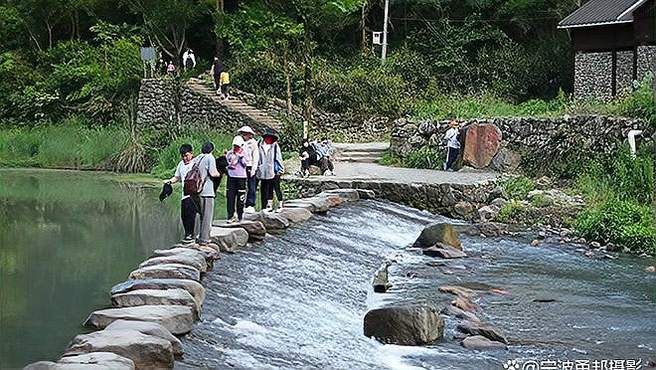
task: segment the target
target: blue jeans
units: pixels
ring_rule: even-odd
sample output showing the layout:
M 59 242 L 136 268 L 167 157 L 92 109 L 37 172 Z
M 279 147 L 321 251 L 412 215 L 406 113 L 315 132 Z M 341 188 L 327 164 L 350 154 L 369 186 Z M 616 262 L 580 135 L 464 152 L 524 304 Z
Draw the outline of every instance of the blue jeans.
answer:
M 254 207 L 256 204 L 257 179 L 256 176 L 251 176 L 251 171 L 249 167 L 247 170 L 248 179 L 247 180 L 247 194 L 245 206 L 248 207 Z

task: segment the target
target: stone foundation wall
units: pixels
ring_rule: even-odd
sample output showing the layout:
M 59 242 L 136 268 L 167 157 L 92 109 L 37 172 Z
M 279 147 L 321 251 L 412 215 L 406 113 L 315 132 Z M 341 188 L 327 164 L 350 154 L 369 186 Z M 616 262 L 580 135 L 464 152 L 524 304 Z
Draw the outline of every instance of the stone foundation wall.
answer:
M 178 89 L 176 80 L 164 78 L 162 79 L 146 79 L 142 80 L 139 93 L 137 116 L 137 123 L 142 126 L 144 125 L 155 128 L 160 128 L 169 126 L 178 122 L 177 108 L 178 102 Z
M 632 129 L 641 129 L 645 131 L 641 140 L 643 144 L 656 141 L 654 129 L 646 122 L 635 119 L 599 116 L 565 116 L 554 118 L 503 118 L 471 120 L 460 123 L 466 127 L 475 124 L 493 124 L 499 128 L 502 135 L 501 148 L 493 161 L 493 168 L 497 170 L 506 170 L 496 166 L 510 150 L 521 157 L 519 164 L 526 169 L 535 169 L 548 172 L 558 161 L 571 156 L 579 156 L 583 158 L 591 158 L 599 154 L 614 154 L 622 144 L 627 143 L 627 134 Z M 417 122 L 399 118 L 395 123 L 391 139 L 391 152 L 400 157 L 406 157 L 412 152 L 426 146 L 436 150 L 445 150 L 441 140 L 447 129 L 448 121 L 427 121 Z
M 584 99 L 593 98 L 605 99 L 612 96 L 612 69 L 613 61 L 611 52 L 601 52 L 599 53 L 577 53 L 575 57 L 575 75 L 574 92 L 576 97 Z
M 639 46 L 637 49 L 637 80 L 642 80 L 650 71 L 652 74 L 656 74 L 656 46 Z

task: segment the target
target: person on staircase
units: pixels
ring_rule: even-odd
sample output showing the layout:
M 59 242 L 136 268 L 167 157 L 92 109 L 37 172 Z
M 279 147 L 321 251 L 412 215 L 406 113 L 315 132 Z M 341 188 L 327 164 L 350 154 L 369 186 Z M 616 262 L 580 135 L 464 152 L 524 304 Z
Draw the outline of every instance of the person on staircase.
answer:
M 238 134 L 245 140 L 244 148 L 248 155 L 250 160 L 247 163 L 247 193 L 244 212 L 249 213 L 255 213 L 256 198 L 257 190 L 257 179 L 256 174 L 259 162 L 259 145 L 255 137 L 255 133 L 250 126 L 244 126 L 238 130 Z
M 260 158 L 257 173 L 257 177 L 260 181 L 260 193 L 261 203 L 263 211 L 268 212 L 273 211 L 273 204 L 274 190 L 278 199 L 278 211 L 283 208 L 283 194 L 280 187 L 281 176 L 284 171 L 282 153 L 278 141 L 278 135 L 272 130 L 268 128 L 263 136 L 263 140 L 259 148 L 259 154 Z
M 452 120 L 449 124 L 449 128 L 443 137 L 443 141 L 446 142 L 447 148 L 447 156 L 446 161 L 444 164 L 444 170 L 450 172 L 454 171 L 453 166 L 455 162 L 459 155 L 460 147 L 459 134 L 460 134 L 458 121 Z
M 211 69 L 211 73 L 213 77 L 214 85 L 217 95 L 221 94 L 220 93 L 220 79 L 221 73 L 223 70 L 223 65 L 219 58 L 215 56 Z
M 242 220 L 244 211 L 244 205 L 246 197 L 247 165 L 250 160 L 248 153 L 244 148 L 244 139 L 239 134 L 233 138 L 233 148 L 227 152 L 226 157 L 228 164 L 228 177 L 226 190 L 227 206 L 227 213 L 228 223 L 234 223 Z
M 224 99 L 228 99 L 230 96 L 229 92 L 230 84 L 230 80 L 229 73 L 226 69 L 225 66 L 224 68 L 220 75 L 220 82 L 221 98 Z

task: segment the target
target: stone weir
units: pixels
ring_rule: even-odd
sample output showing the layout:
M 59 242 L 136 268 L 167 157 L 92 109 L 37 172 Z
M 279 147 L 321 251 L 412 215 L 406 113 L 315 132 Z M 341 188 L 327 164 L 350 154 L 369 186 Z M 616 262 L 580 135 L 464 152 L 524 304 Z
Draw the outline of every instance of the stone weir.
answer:
M 248 219 L 239 223 L 229 224 L 224 221 L 215 221 L 212 230 L 212 242 L 207 246 L 192 244 L 178 244 L 169 249 L 156 250 L 151 257 L 129 274 L 128 280 L 114 286 L 111 290 L 111 308 L 91 312 L 83 325 L 96 330 L 88 334 L 77 335 L 66 348 L 63 355 L 57 362 L 43 361 L 28 365 L 24 369 L 78 369 L 82 368 L 131 369 L 170 369 L 174 367 L 176 359 L 183 359 L 184 353 L 179 337 L 194 330 L 194 322 L 201 319 L 205 290 L 202 277 L 213 270 L 222 252 L 231 253 L 252 243 L 263 240 L 267 233 L 275 234 L 283 232 L 288 227 L 307 221 L 314 213 L 324 214 L 334 207 L 363 198 L 370 199 L 375 196 L 371 190 L 338 189 L 326 191 L 309 198 L 291 200 L 285 203 L 286 208 L 279 213 L 260 213 L 248 215 Z
M 339 191 L 339 189 L 354 189 L 370 191 L 376 197 L 415 208 L 450 217 L 471 221 L 479 218 L 478 209 L 490 204 L 493 200 L 501 196 L 501 191 L 494 179 L 488 179 L 476 181 L 440 182 L 408 182 L 385 179 L 331 179 L 330 177 L 318 176 L 306 178 L 289 177 L 284 180 L 300 189 L 301 196 L 310 196 L 327 191 Z

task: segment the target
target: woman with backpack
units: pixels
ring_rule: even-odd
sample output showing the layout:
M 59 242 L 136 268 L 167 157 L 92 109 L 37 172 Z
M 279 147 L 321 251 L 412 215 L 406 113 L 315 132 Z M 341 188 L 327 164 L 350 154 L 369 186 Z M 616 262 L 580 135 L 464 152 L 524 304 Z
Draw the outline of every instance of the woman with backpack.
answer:
M 283 207 L 283 194 L 280 186 L 281 176 L 284 170 L 282 155 L 280 147 L 278 143 L 278 135 L 272 130 L 268 128 L 263 136 L 263 140 L 259 148 L 259 161 L 257 173 L 257 177 L 260 181 L 260 194 L 262 209 L 266 212 L 271 212 L 273 209 L 273 197 L 275 192 L 279 202 L 278 211 Z

